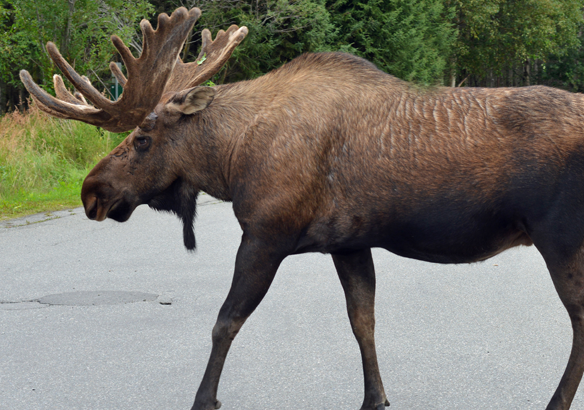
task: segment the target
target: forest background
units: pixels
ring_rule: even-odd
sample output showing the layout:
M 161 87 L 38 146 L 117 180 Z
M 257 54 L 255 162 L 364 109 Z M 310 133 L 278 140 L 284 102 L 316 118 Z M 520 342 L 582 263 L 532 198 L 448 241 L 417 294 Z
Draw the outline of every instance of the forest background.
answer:
M 248 26 L 249 33 L 227 64 L 212 80 L 217 84 L 255 78 L 306 52 L 343 51 L 362 56 L 392 75 L 424 85 L 499 87 L 543 84 L 577 92 L 584 91 L 584 0 L 214 0 L 0 0 L 0 219 L 38 211 L 78 205 L 80 184 L 87 171 L 123 137 L 80 123 L 49 118 L 28 104 L 28 96 L 18 76 L 20 69 L 28 70 L 38 84 L 52 93 L 52 75 L 58 71 L 49 58 L 45 48 L 47 41 L 53 41 L 78 72 L 87 76 L 98 89 L 111 94 L 113 79 L 108 67 L 109 61 L 121 61 L 109 39 L 111 34 L 118 34 L 137 56 L 141 50 L 140 19 L 147 18 L 156 28 L 156 16 L 163 12 L 170 13 L 179 6 L 198 7 L 203 11 L 182 52 L 182 59 L 192 61 L 198 54 L 201 30 L 208 27 L 213 34 L 234 24 Z

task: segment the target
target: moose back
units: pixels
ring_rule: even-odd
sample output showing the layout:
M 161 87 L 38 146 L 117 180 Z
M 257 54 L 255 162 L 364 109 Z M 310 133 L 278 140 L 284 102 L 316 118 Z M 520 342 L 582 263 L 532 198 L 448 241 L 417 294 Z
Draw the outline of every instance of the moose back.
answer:
M 180 8 L 171 15 L 160 15 L 156 32 L 143 20 L 144 50 L 136 60 L 117 36 L 112 38 L 127 67 L 128 78 L 114 64 L 111 69 L 125 89 L 118 102 L 109 101 L 68 65 L 51 42 L 46 48 L 78 93 L 70 94 L 59 76 L 55 76 L 56 99 L 39 88 L 25 70 L 20 76 L 40 108 L 52 115 L 83 121 L 115 132 L 136 129 L 91 171 L 82 185 L 82 200 L 89 219 L 126 221 L 140 203 L 175 213 L 182 220 L 185 247 L 195 249 L 194 223 L 197 194 L 201 191 L 230 202 L 243 231 L 232 284 L 212 333 L 213 349 L 192 409 L 202 410 L 218 409 L 217 391 L 220 375 L 232 340 L 265 295 L 284 257 L 312 251 L 331 254 L 346 296 L 349 318 L 362 354 L 365 388 L 362 410 L 381 409 L 389 405 L 379 373 L 374 340 L 375 274 L 370 248 L 379 246 L 402 256 L 438 263 L 467 263 L 481 261 L 517 245 L 534 245 L 544 258 L 557 291 L 571 318 L 574 334 L 572 351 L 564 374 L 547 410 L 568 410 L 584 372 L 584 102 L 582 96 L 544 87 L 493 89 L 451 88 L 419 89 L 382 72 L 365 60 L 342 53 L 307 54 L 258 79 L 214 87 L 199 86 L 219 70 L 248 32 L 246 28 L 233 26 L 213 39 L 207 30 L 203 31 L 203 48 L 196 62 L 184 64 L 177 56 L 200 11 Z

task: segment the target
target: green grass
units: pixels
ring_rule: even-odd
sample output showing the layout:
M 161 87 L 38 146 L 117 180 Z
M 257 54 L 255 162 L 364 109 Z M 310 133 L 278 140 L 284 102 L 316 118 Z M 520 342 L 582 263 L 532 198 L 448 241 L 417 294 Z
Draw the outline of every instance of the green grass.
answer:
M 13 218 L 35 213 L 76 207 L 81 205 L 80 192 L 83 179 L 98 161 L 106 155 L 125 138 L 125 134 L 113 134 L 90 125 L 75 121 L 53 118 L 41 112 L 32 104 L 30 109 L 25 113 L 15 112 L 0 117 L 0 220 Z

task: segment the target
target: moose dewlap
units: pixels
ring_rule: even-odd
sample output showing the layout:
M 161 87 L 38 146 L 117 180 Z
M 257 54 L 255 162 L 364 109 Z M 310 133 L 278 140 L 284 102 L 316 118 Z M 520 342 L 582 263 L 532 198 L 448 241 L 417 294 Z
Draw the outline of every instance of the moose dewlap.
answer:
M 112 39 L 127 68 L 127 79 L 115 64 L 110 67 L 125 91 L 117 102 L 108 100 L 72 69 L 50 42 L 46 49 L 78 92 L 70 94 L 59 75 L 54 78 L 57 99 L 46 94 L 24 70 L 20 76 L 39 107 L 51 115 L 87 122 L 115 132 L 135 130 L 91 171 L 82 185 L 82 200 L 89 219 L 126 221 L 139 204 L 175 213 L 183 222 L 185 247 L 195 249 L 194 223 L 197 194 L 202 191 L 232 204 L 244 234 L 236 258 L 233 284 L 214 327 L 212 352 L 192 409 L 205 410 L 218 408 L 217 386 L 231 342 L 266 293 L 282 260 L 289 255 L 310 252 L 330 253 L 345 292 L 350 322 L 362 353 L 365 387 L 362 410 L 380 409 L 389 405 L 378 370 L 374 337 L 375 273 L 370 249 L 377 246 L 403 256 L 440 263 L 463 263 L 481 261 L 517 245 L 535 245 L 545 260 L 558 293 L 571 318 L 574 333 L 573 346 L 567 367 L 547 410 L 568 410 L 584 372 L 584 97 L 545 87 L 493 89 L 445 88 L 421 90 L 384 73 L 360 58 L 340 53 L 307 54 L 258 79 L 210 88 L 198 86 L 216 73 L 247 34 L 247 28 L 233 26 L 212 40 L 210 32 L 204 29 L 202 50 L 196 62 L 184 63 L 177 56 L 200 11 L 180 8 L 170 16 L 160 14 L 156 31 L 143 20 L 144 50 L 136 60 L 118 37 Z

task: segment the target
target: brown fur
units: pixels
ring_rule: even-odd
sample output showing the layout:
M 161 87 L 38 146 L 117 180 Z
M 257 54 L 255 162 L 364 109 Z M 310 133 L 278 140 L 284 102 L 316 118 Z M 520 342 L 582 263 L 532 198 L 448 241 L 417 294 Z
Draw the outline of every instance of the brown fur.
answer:
M 379 409 L 387 404 L 375 357 L 373 305 L 375 282 L 370 247 L 382 247 L 403 256 L 443 263 L 459 263 L 483 260 L 513 246 L 535 244 L 546 260 L 559 293 L 572 318 L 575 335 L 574 346 L 566 373 L 547 409 L 568 410 L 584 369 L 584 355 L 579 351 L 584 342 L 584 268 L 581 257 L 584 232 L 584 105 L 582 96 L 544 87 L 493 89 L 442 88 L 419 89 L 377 70 L 372 64 L 347 54 L 307 54 L 256 80 L 217 87 L 212 103 L 189 116 L 175 110 L 184 103 L 184 94 L 167 93 L 155 109 L 157 121 L 149 132 L 138 128 L 87 176 L 82 195 L 89 218 L 108 216 L 123 222 L 140 202 L 179 214 L 185 224 L 185 245 L 195 248 L 191 227 L 198 190 L 231 202 L 244 232 L 232 287 L 213 332 L 213 351 L 193 409 L 215 408 L 217 384 L 231 340 L 266 292 L 281 260 L 290 254 L 317 251 L 332 254 L 347 296 L 349 316 L 363 355 L 366 390 L 362 409 Z M 145 136 L 152 140 L 147 150 L 140 151 L 139 145 Z

